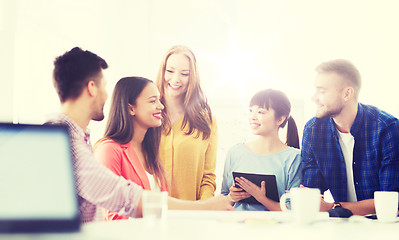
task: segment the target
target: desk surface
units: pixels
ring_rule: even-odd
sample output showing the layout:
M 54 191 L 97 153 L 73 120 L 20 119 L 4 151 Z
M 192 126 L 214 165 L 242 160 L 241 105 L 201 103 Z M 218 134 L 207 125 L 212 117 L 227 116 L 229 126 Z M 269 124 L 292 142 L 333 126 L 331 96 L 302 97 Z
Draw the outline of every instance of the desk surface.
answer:
M 358 239 L 362 240 L 367 239 L 398 239 L 399 235 L 399 221 L 388 224 L 360 217 L 345 219 L 328 218 L 327 213 L 320 213 L 318 220 L 310 225 L 300 225 L 293 223 L 290 213 L 274 212 L 242 212 L 236 211 L 228 212 L 206 211 L 168 211 L 168 219 L 164 222 L 147 222 L 143 219 L 133 219 L 109 222 L 95 222 L 83 225 L 81 232 L 73 234 L 66 234 L 60 235 L 56 234 L 26 235 L 0 235 L 0 239 L 59 239 L 78 240 L 83 239 L 87 240 L 96 239 L 171 239 L 175 240 L 184 239 L 216 239 L 221 240 L 242 239 L 291 239 L 344 240 L 348 239 L 353 240 Z

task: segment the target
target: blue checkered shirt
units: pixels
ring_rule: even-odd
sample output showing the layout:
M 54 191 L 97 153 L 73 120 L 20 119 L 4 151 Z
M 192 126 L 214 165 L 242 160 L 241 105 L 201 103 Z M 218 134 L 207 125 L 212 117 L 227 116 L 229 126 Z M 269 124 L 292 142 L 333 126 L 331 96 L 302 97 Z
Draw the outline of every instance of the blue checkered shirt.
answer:
M 374 191 L 399 191 L 399 120 L 383 111 L 380 110 L 375 107 L 358 103 L 358 112 L 350 131 L 355 140 L 353 155 L 353 174 L 356 193 L 358 201 L 373 198 Z M 321 118 L 313 118 L 305 125 L 301 152 L 303 172 L 302 184 L 307 187 L 319 188 L 323 192 L 329 188 L 335 201 L 348 201 L 347 190 L 347 178 L 344 157 L 340 147 L 338 134 L 331 117 Z

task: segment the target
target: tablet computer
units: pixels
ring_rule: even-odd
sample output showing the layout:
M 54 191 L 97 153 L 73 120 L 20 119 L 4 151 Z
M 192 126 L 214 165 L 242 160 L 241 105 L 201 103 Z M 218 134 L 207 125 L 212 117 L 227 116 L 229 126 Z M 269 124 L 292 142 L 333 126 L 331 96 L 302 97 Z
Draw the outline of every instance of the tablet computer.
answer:
M 265 195 L 270 199 L 275 200 L 273 201 L 279 202 L 279 196 L 277 188 L 276 177 L 275 175 L 258 174 L 250 173 L 236 172 L 232 172 L 235 184 L 237 183 L 235 180 L 236 177 L 243 177 L 260 187 L 262 181 L 265 181 L 266 193 Z M 252 204 L 261 204 L 255 198 L 251 196 L 252 197 L 248 198 L 238 201 L 240 202 Z
M 48 232 L 74 232 L 80 230 L 80 217 L 75 185 L 70 139 L 67 127 L 58 125 L 37 125 L 0 123 L 0 190 L 1 194 L 0 201 L 0 233 L 25 233 Z

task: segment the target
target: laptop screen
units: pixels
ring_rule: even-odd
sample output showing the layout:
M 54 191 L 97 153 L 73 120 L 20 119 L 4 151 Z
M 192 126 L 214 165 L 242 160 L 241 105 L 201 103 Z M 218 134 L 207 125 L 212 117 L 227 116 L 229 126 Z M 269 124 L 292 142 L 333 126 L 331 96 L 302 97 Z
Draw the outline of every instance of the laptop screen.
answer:
M 19 232 L 74 231 L 79 229 L 80 221 L 73 171 L 69 134 L 66 126 L 44 125 L 6 124 L 1 123 L 0 129 L 0 232 Z

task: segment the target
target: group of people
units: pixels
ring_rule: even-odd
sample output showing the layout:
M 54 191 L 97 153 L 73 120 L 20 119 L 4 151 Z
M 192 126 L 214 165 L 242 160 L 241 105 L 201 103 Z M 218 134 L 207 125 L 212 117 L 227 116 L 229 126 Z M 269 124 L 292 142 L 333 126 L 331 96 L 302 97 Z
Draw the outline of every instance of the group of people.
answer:
M 254 141 L 237 144 L 230 149 L 226 158 L 221 195 L 213 196 L 216 188 L 215 174 L 218 136 L 216 120 L 201 88 L 196 60 L 192 51 L 184 46 L 174 46 L 165 54 L 155 83 L 143 77 L 126 77 L 119 80 L 114 88 L 110 110 L 104 136 L 92 147 L 87 127 L 91 120 L 100 121 L 104 119 L 103 107 L 108 96 L 105 88 L 106 82 L 102 72 L 109 67 L 105 60 L 93 53 L 76 47 L 55 59 L 54 63 L 53 82 L 61 103 L 61 113 L 56 118 L 49 120 L 46 124 L 66 124 L 70 130 L 77 192 L 82 222 L 94 221 L 97 209 L 102 208 L 105 220 L 112 220 L 142 216 L 141 197 L 143 190 L 169 191 L 168 204 L 169 209 L 245 210 L 281 210 L 279 203 L 265 196 L 265 182 L 258 186 L 244 178 L 233 179 L 232 172 L 236 171 L 276 175 L 279 196 L 293 187 L 308 187 L 331 191 L 335 202 L 328 203 L 321 199 L 321 212 L 340 206 L 347 208 L 355 214 L 375 213 L 373 197 L 374 191 L 399 191 L 399 124 L 398 119 L 374 107 L 358 103 L 358 96 L 361 83 L 359 71 L 347 60 L 334 60 L 318 65 L 315 84 L 316 92 L 313 98 L 317 105 L 317 114 L 305 125 L 301 151 L 296 123 L 291 115 L 291 103 L 283 92 L 270 89 L 257 92 L 249 102 L 249 123 L 252 131 L 257 137 Z M 279 137 L 279 130 L 287 125 L 287 140 L 283 143 Z M 261 204 L 250 204 L 240 201 L 252 196 Z

